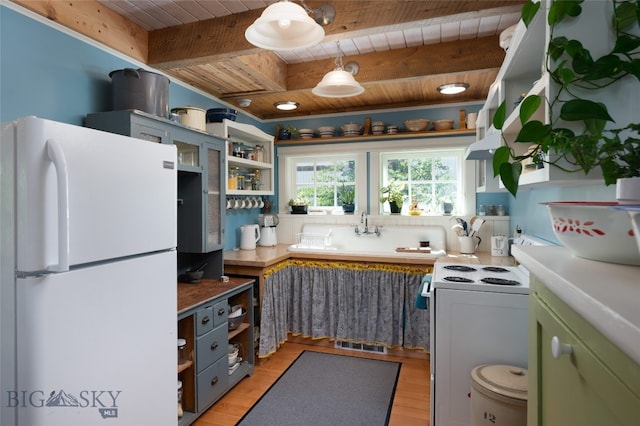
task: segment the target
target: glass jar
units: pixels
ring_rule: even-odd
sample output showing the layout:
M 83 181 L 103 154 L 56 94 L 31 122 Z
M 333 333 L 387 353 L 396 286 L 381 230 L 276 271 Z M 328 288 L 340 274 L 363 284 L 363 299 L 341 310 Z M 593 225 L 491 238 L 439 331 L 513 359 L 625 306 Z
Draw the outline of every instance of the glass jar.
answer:
M 497 215 L 497 210 L 495 205 L 489 205 L 488 211 L 488 215 L 493 216 Z
M 186 339 L 179 338 L 178 340 L 177 338 L 178 359 L 178 364 L 184 364 L 188 359 L 186 352 Z
M 262 162 L 264 162 L 264 146 L 260 145 L 256 145 L 255 150 L 255 161 Z
M 245 176 L 240 175 L 236 177 L 237 181 L 237 189 L 240 190 L 244 190 L 245 188 Z
M 238 182 L 237 178 L 238 173 L 237 168 L 233 168 L 229 170 L 228 182 L 227 186 L 229 190 L 234 190 L 238 189 Z
M 182 381 L 179 380 L 177 383 L 177 410 L 178 418 L 181 418 L 184 414 L 182 406 L 182 396 L 183 390 L 182 385 Z
M 483 216 L 486 215 L 486 209 L 484 205 L 479 205 L 478 210 L 478 214 L 479 216 Z
M 503 205 L 499 205 L 497 209 L 497 215 L 500 216 L 505 216 L 506 213 L 505 208 Z

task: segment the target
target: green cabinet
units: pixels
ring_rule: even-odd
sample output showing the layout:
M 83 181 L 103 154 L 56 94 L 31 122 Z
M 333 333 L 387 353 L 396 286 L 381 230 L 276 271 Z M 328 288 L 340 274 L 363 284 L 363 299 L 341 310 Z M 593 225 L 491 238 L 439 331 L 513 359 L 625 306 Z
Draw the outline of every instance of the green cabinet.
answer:
M 97 113 L 86 115 L 85 126 L 159 143 L 175 144 L 178 151 L 178 233 L 177 238 L 179 251 L 186 253 L 209 253 L 224 250 L 225 178 L 226 149 L 224 140 L 160 117 L 134 110 L 122 110 Z M 218 256 L 220 265 L 215 269 L 222 273 L 222 254 Z
M 548 289 L 543 282 L 532 275 L 530 299 L 529 388 L 528 426 L 553 426 L 562 425 L 599 426 L 637 426 L 640 421 L 640 366 L 636 363 Z

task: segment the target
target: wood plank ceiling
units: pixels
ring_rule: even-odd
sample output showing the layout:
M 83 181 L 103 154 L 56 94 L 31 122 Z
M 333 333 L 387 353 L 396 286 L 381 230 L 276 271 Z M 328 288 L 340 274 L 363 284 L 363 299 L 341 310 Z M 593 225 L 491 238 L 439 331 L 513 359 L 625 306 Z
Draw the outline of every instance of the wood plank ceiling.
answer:
M 336 9 L 336 19 L 325 27 L 325 40 L 312 48 L 283 52 L 274 52 L 256 48 L 245 40 L 244 31 L 273 0 L 108 0 L 81 2 L 13 0 L 20 4 L 98 40 L 220 99 L 261 119 L 270 119 L 334 113 L 431 105 L 484 100 L 504 58 L 504 52 L 499 46 L 499 33 L 518 21 L 524 0 L 474 0 L 470 1 L 428 0 L 345 0 L 305 1 L 312 10 L 329 3 Z M 360 65 L 356 80 L 366 89 L 362 95 L 346 98 L 324 98 L 313 95 L 310 90 L 334 67 L 338 51 L 336 40 L 344 54 L 344 62 L 355 61 Z M 435 88 L 449 82 L 466 82 L 471 87 L 460 95 L 440 95 Z M 284 112 L 277 110 L 273 103 L 290 99 L 301 104 L 297 110 Z M 237 99 L 251 99 L 250 107 L 240 108 Z M 99 27 L 102 21 L 102 31 L 90 28 L 92 23 Z M 116 25 L 125 27 L 114 34 Z

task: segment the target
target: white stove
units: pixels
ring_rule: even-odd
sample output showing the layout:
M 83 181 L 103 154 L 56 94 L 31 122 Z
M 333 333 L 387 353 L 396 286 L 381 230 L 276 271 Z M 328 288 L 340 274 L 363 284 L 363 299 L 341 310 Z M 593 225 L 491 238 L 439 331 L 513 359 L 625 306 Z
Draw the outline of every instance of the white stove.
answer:
M 529 294 L 529 275 L 527 270 L 521 267 L 471 264 L 449 263 L 442 263 L 438 262 L 435 266 L 435 270 L 432 279 L 431 289 L 440 288 L 506 293 Z
M 527 368 L 528 346 L 528 310 L 529 276 L 528 271 L 521 267 L 436 262 L 428 291 L 430 316 L 431 420 L 430 424 L 438 426 L 469 426 L 471 413 L 470 407 L 471 371 L 475 366 L 483 364 L 504 364 Z

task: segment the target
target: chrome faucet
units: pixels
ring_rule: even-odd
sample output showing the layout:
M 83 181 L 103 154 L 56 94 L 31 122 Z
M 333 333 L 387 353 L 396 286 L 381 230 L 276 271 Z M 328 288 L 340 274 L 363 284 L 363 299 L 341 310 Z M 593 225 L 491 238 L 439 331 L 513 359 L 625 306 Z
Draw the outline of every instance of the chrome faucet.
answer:
M 367 212 L 365 211 L 363 211 L 361 215 L 361 219 L 360 223 L 363 224 L 364 224 L 364 233 L 367 234 L 368 232 L 368 221 Z

